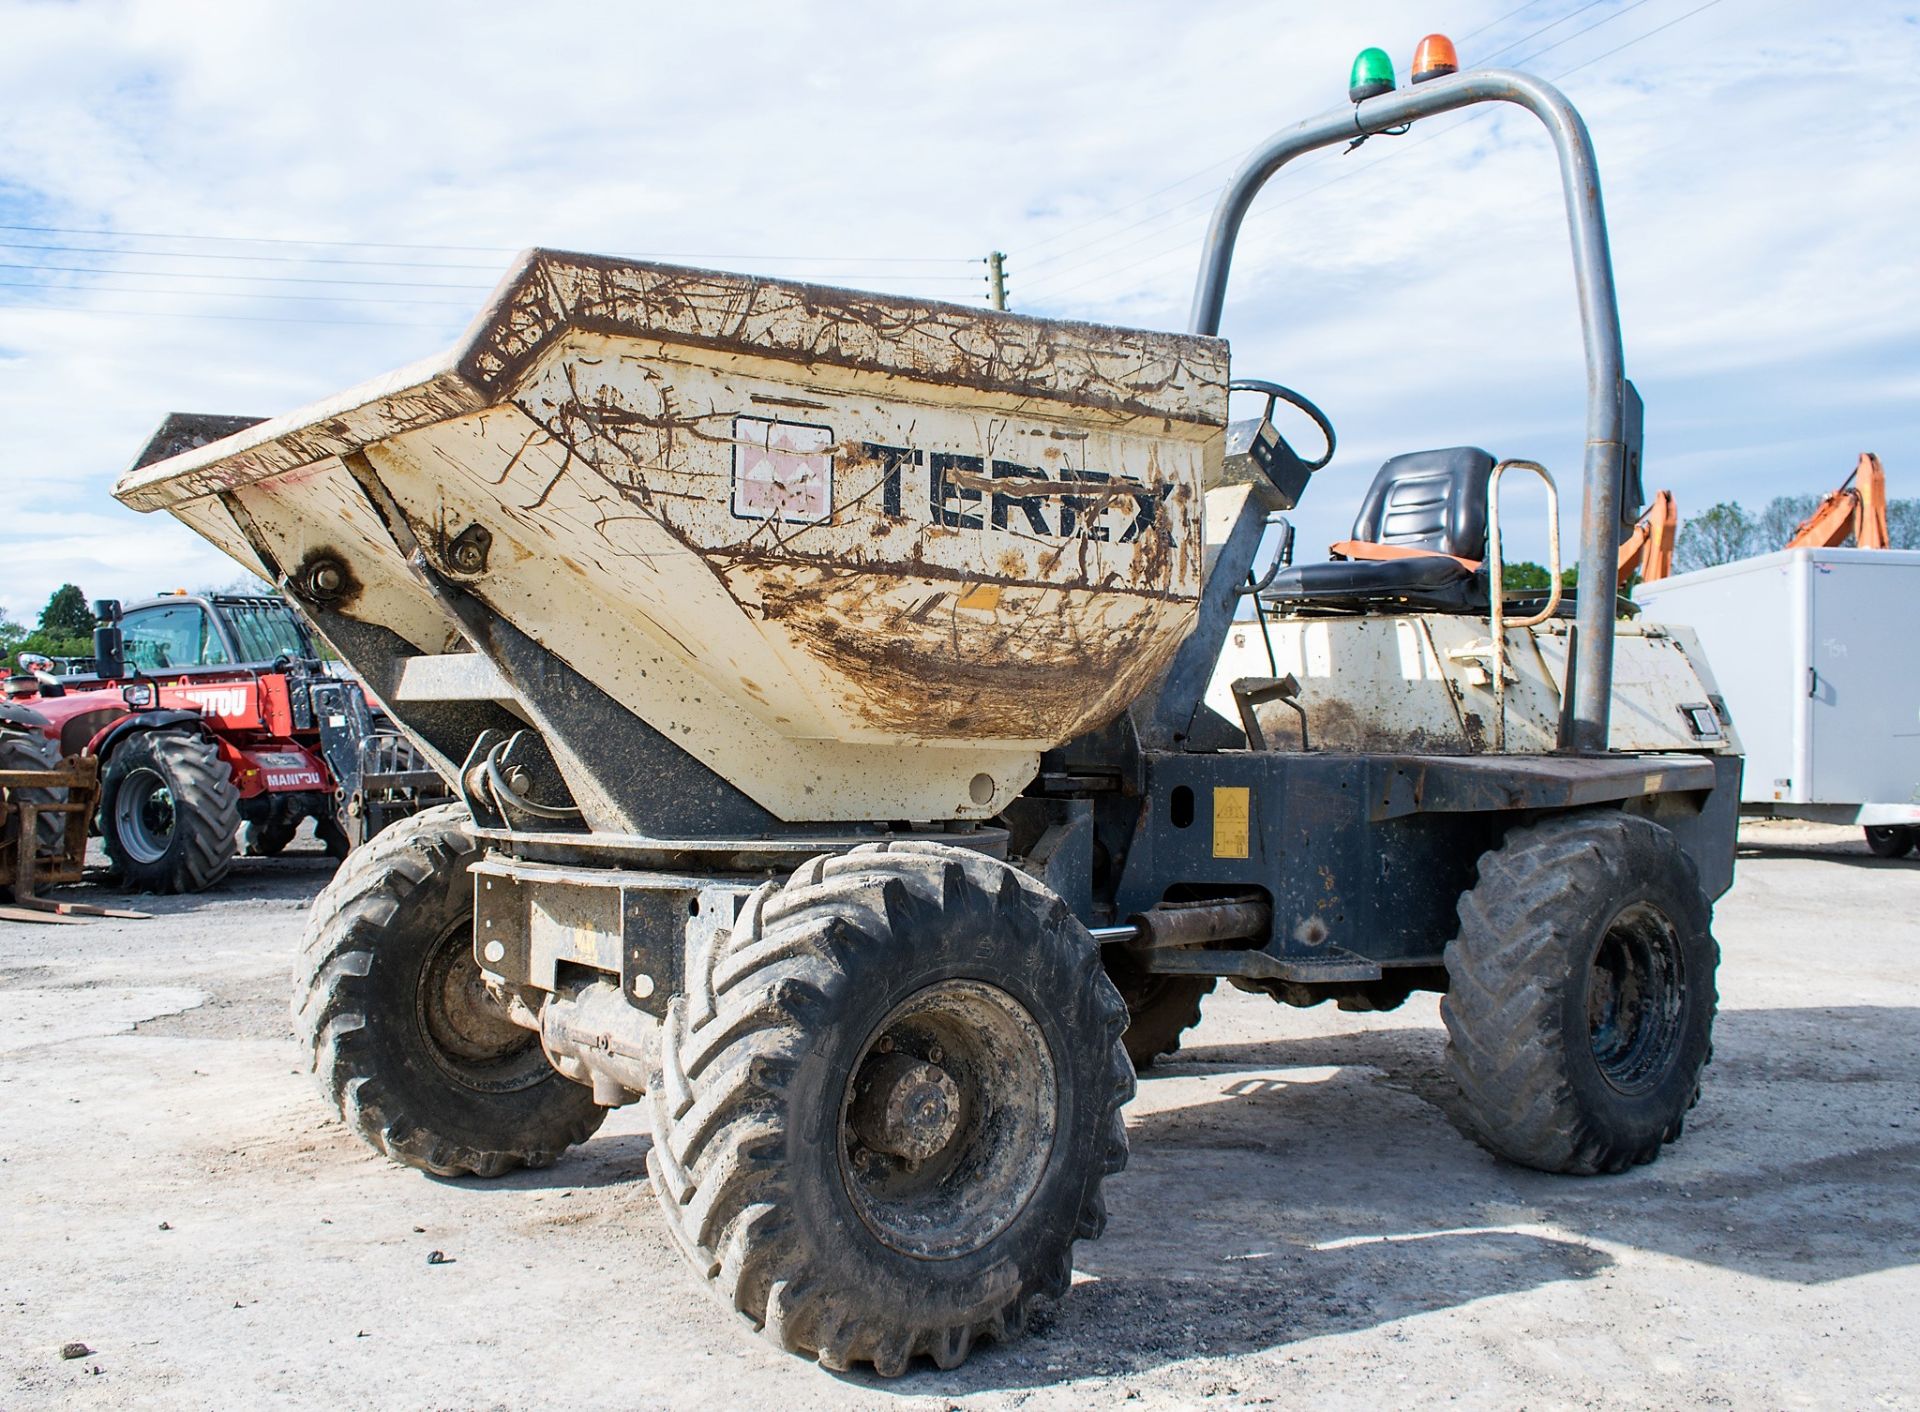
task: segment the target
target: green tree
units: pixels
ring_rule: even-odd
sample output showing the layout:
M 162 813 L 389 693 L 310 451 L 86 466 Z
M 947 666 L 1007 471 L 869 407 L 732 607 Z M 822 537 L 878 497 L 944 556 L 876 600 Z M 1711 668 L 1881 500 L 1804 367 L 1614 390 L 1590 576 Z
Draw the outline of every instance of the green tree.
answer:
M 1920 499 L 1889 500 L 1888 511 L 1889 545 L 1895 549 L 1920 549 Z
M 1518 561 L 1503 565 L 1503 585 L 1507 590 L 1544 591 L 1549 588 L 1549 574 L 1545 567 L 1533 561 Z
M 39 629 L 41 633 L 58 638 L 90 637 L 95 625 L 95 618 L 89 607 L 83 591 L 75 584 L 64 584 L 53 593 L 39 617 Z
M 1700 514 L 1685 520 L 1677 537 L 1675 558 L 1677 568 L 1684 572 L 1710 567 L 1750 556 L 1756 551 L 1756 526 L 1748 514 L 1738 503 L 1724 502 L 1713 506 Z
M 1820 505 L 1820 496 L 1806 494 L 1776 497 L 1761 511 L 1755 522 L 1755 552 L 1763 553 L 1784 548 L 1799 527 Z

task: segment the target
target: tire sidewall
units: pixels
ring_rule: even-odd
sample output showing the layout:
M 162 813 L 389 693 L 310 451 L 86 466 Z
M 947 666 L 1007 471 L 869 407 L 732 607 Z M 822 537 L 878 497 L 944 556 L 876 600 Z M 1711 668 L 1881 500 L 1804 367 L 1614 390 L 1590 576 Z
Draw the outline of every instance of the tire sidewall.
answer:
M 192 881 L 189 855 L 200 820 L 195 818 L 191 807 L 193 790 L 182 780 L 166 747 L 170 743 L 203 739 L 174 732 L 145 730 L 122 742 L 112 753 L 102 777 L 99 814 L 102 843 L 117 874 L 129 884 L 140 888 L 167 891 L 189 887 Z M 141 770 L 150 770 L 160 777 L 174 798 L 175 822 L 164 851 L 151 861 L 134 858 L 127 850 L 117 829 L 116 815 L 120 794 L 130 776 Z M 229 860 L 238 840 L 227 839 Z

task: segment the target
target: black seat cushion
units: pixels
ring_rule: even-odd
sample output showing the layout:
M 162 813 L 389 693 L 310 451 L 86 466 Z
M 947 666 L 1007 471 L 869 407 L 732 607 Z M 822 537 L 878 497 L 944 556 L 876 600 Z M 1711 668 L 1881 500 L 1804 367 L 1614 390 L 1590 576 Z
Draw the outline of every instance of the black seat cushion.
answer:
M 1372 483 L 1354 524 L 1352 539 L 1430 551 L 1472 560 L 1484 559 L 1487 551 L 1487 478 L 1495 462 L 1490 454 L 1477 447 L 1454 447 L 1398 455 L 1386 461 Z
M 1293 601 L 1306 600 L 1317 606 L 1357 608 L 1381 604 L 1401 604 L 1441 611 L 1464 610 L 1486 604 L 1484 576 L 1454 559 L 1437 554 L 1378 561 L 1345 561 L 1291 566 L 1277 574 L 1266 597 Z

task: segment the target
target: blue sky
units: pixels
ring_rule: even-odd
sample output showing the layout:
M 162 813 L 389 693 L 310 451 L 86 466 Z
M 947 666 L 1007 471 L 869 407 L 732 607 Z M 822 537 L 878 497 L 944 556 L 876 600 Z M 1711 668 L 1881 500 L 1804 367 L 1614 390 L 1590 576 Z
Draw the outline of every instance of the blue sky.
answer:
M 1648 402 L 1648 484 L 1672 487 L 1684 510 L 1830 488 L 1864 448 L 1881 453 L 1896 497 L 1920 493 L 1920 13 L 1902 4 L 1743 0 L 1435 0 L 1431 3 L 981 3 L 966 7 L 785 3 L 663 7 L 365 4 L 0 4 L 0 599 L 9 616 L 29 619 L 62 580 L 104 597 L 231 581 L 235 569 L 180 526 L 120 509 L 106 489 L 168 410 L 277 414 L 435 350 L 457 333 L 519 246 L 640 254 L 933 297 L 979 299 L 987 250 L 1006 250 L 1016 310 L 1159 328 L 1183 328 L 1206 213 L 1238 158 L 1277 127 L 1341 103 L 1352 54 L 1377 42 L 1405 65 L 1420 34 L 1439 28 L 1459 38 L 1465 63 L 1519 64 L 1560 82 L 1591 123 L 1604 177 L 1631 372 Z M 1303 557 L 1343 535 L 1374 468 L 1392 452 L 1465 442 L 1545 461 L 1577 502 L 1583 381 L 1557 180 L 1546 141 L 1523 114 L 1431 120 L 1404 138 L 1304 160 L 1268 189 L 1244 231 L 1226 313 L 1236 373 L 1285 381 L 1319 400 L 1341 429 L 1341 451 L 1296 514 Z M 1520 492 L 1509 515 L 1519 553 L 1540 552 L 1538 509 Z

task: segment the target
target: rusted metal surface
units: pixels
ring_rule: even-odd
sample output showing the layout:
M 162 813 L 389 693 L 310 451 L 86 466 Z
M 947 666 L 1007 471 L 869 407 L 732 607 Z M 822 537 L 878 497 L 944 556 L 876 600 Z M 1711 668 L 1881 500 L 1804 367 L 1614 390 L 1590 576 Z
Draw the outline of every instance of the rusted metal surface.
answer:
M 1225 374 L 1223 346 L 1211 339 L 1031 318 L 819 286 L 544 250 L 525 253 L 468 334 L 456 367 L 472 385 L 496 394 L 506 391 L 567 330 L 642 337 L 755 357 L 900 377 L 912 382 L 1041 399 L 1136 416 L 1205 420 L 1215 415 L 1216 390 L 1223 397 Z
M 12 896 L 0 895 L 0 920 L 52 923 L 73 922 L 85 917 L 147 919 L 151 913 L 40 897 L 39 888 L 82 883 L 89 830 L 99 793 L 99 761 L 91 756 L 66 757 L 52 770 L 0 770 L 0 875 Z M 41 845 L 40 815 L 59 815 L 64 826 L 57 846 Z M 58 799 L 38 798 L 42 791 L 61 791 Z
M 1218 470 L 1226 404 L 1226 347 L 1217 340 L 1099 328 L 698 271 L 533 251 L 451 353 L 307 410 L 128 474 L 115 493 L 138 509 L 167 508 L 247 564 L 280 568 L 310 608 L 386 629 L 425 657 L 473 649 L 500 660 L 477 627 L 489 617 L 514 629 L 785 821 L 988 817 L 1020 791 L 1043 750 L 1111 718 L 1149 687 L 1193 624 L 1202 570 L 1201 489 Z M 596 795 L 578 749 L 565 765 L 576 797 Z M 540 716 L 541 680 L 508 682 L 527 712 Z M 398 681 L 394 662 L 355 662 L 370 681 Z M 633 828 L 624 810 L 608 809 L 595 827 Z M 485 618 L 449 607 L 449 584 Z
M 1495 811 L 1572 808 L 1666 794 L 1704 792 L 1715 786 L 1716 768 L 1712 757 L 1692 754 L 1617 756 L 1461 756 L 1385 759 L 1374 762 L 1371 817 L 1377 821 L 1419 813 L 1482 813 Z
M 1265 676 L 1275 667 L 1298 680 L 1297 702 L 1314 749 L 1357 752 L 1534 755 L 1557 749 L 1568 656 L 1566 621 L 1503 627 L 1503 690 L 1494 690 L 1488 619 L 1450 614 L 1280 618 L 1234 625 L 1208 690 L 1207 703 L 1232 720 L 1240 714 L 1231 690 L 1236 679 Z M 1683 641 L 1658 624 L 1621 623 L 1616 641 L 1609 745 L 1614 751 L 1735 750 L 1730 734 L 1698 735 L 1683 707 L 1705 702 L 1713 695 Z M 1264 744 L 1279 751 L 1300 749 L 1301 731 L 1292 707 L 1269 702 L 1256 708 Z

